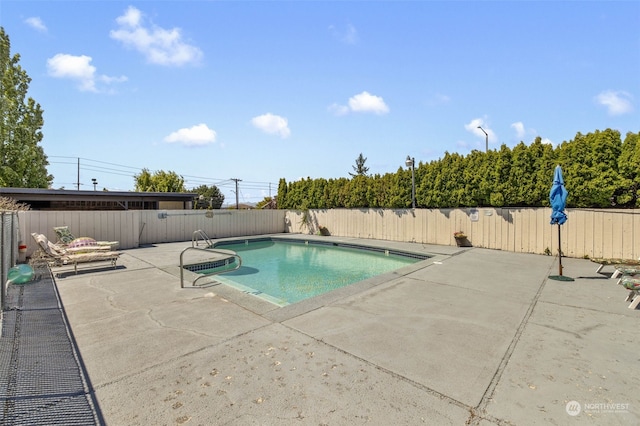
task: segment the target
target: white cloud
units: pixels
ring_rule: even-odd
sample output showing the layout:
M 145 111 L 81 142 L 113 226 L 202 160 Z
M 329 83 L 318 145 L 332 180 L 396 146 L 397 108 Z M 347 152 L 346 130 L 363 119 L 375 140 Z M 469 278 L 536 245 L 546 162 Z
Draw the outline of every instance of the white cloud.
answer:
M 171 66 L 180 66 L 191 63 L 197 63 L 203 56 L 202 52 L 198 47 L 191 45 L 184 41 L 179 27 L 167 30 L 154 25 L 145 25 L 142 12 L 130 5 L 123 15 L 115 19 L 120 28 L 110 31 L 110 37 L 121 42 L 126 46 L 133 48 L 143 54 L 150 63 Z
M 516 134 L 516 137 L 521 139 L 525 137 L 526 133 L 526 131 L 523 123 L 521 122 L 515 122 L 511 124 L 511 127 L 515 130 Z
M 477 118 L 472 120 L 467 124 L 464 125 L 465 129 L 474 135 L 480 137 L 485 141 L 487 137 L 482 130 L 483 129 L 488 134 L 488 138 L 489 142 L 495 141 L 496 137 L 495 133 L 489 128 L 484 119 L 480 118 Z M 481 129 L 478 127 L 483 127 Z
M 47 66 L 49 75 L 56 78 L 64 78 L 73 80 L 78 83 L 78 88 L 82 91 L 101 92 L 96 86 L 96 80 L 106 84 L 116 83 L 126 81 L 127 77 L 123 76 L 119 77 L 111 77 L 103 75 L 96 75 L 96 67 L 91 65 L 92 57 L 84 55 L 77 56 L 68 54 L 57 54 L 47 60 Z
M 340 105 L 336 103 L 334 103 L 328 107 L 329 111 L 330 111 L 336 115 L 340 116 L 348 114 L 350 111 L 349 107 L 344 105 Z
M 348 103 L 351 110 L 355 112 L 372 112 L 379 115 L 389 113 L 389 108 L 385 103 L 382 97 L 372 95 L 365 91 L 350 98 Z
M 617 91 L 609 90 L 602 92 L 595 97 L 597 103 L 606 107 L 610 115 L 620 115 L 633 112 L 632 95 L 624 91 Z
M 364 90 L 362 93 L 355 95 L 348 100 L 348 105 L 341 105 L 334 103 L 327 108 L 336 115 L 345 115 L 350 112 L 375 113 L 373 114 L 382 115 L 388 113 L 390 110 L 384 101 L 382 97 L 376 96 L 371 94 Z
M 30 17 L 23 21 L 31 27 L 41 32 L 47 32 L 47 28 L 45 24 L 43 22 L 40 17 Z
M 95 84 L 95 74 L 96 68 L 90 64 L 92 58 L 85 55 L 77 56 L 66 54 L 58 54 L 47 60 L 48 71 L 50 76 L 58 78 L 65 78 L 77 81 L 79 89 L 83 91 L 97 91 Z
M 172 133 L 163 139 L 168 143 L 180 143 L 186 146 L 203 146 L 215 143 L 217 134 L 205 124 L 201 123 L 190 128 L 182 128 Z
M 553 141 L 547 138 L 541 138 L 541 143 L 546 144 L 548 144 L 554 146 L 556 145 Z
M 288 126 L 288 122 L 286 118 L 276 115 L 269 113 L 252 118 L 251 122 L 253 126 L 268 134 L 274 134 L 279 135 L 282 139 L 286 138 L 290 136 L 291 132 Z
M 336 26 L 332 25 L 329 26 L 329 30 L 333 37 L 346 44 L 354 45 L 358 43 L 358 33 L 356 29 L 352 24 L 348 24 L 345 29 L 338 29 Z

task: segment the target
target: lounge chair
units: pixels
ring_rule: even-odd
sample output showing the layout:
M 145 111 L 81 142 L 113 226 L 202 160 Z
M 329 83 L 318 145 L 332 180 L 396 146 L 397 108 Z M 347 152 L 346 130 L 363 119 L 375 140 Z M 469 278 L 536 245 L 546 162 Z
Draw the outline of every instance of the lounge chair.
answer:
M 640 274 L 640 265 L 616 265 L 615 270 L 610 278 L 616 278 L 619 276 L 623 277 L 627 276 L 631 276 L 635 275 Z M 620 284 L 621 279 L 619 279 L 618 282 Z
M 619 282 L 622 286 L 631 291 L 630 292 L 625 301 L 631 302 L 628 309 L 636 309 L 640 304 L 640 277 L 624 276 Z
M 623 270 L 627 268 L 635 268 L 640 271 L 640 259 L 636 260 L 625 259 L 605 258 L 591 258 L 590 260 L 595 263 L 599 264 L 596 273 L 598 273 L 602 270 L 604 266 L 613 265 L 615 270 L 610 278 L 615 278 L 619 275 L 623 274 Z M 640 272 L 635 272 L 636 273 L 640 273 Z
M 67 226 L 61 226 L 53 228 L 58 240 L 56 244 L 63 246 L 73 245 L 74 243 L 78 243 L 77 246 L 82 244 L 80 240 L 85 240 L 90 239 L 86 237 L 82 237 L 78 238 L 72 234 Z M 112 250 L 116 250 L 119 246 L 119 241 L 97 241 L 93 240 L 97 245 L 102 246 L 108 246 Z
M 72 248 L 65 249 L 52 243 L 42 234 L 33 233 L 31 234 L 51 266 L 55 266 L 74 265 L 74 273 L 77 273 L 77 265 L 80 263 L 88 263 L 104 261 L 109 261 L 115 270 L 117 259 L 121 256 L 119 252 L 108 250 L 108 247 L 104 246 L 102 247 L 98 246 L 94 249 L 86 247 Z

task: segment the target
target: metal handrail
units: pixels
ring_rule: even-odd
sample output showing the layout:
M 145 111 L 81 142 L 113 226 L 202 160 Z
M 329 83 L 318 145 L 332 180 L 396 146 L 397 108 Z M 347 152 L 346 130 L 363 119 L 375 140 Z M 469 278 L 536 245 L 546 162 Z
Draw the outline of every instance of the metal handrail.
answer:
M 201 239 L 206 243 L 208 247 L 211 247 L 213 244 L 212 240 L 209 237 L 203 230 L 199 229 L 199 230 L 194 231 L 192 235 L 192 247 L 195 247 L 199 245 L 198 243 Z
M 190 250 L 194 250 L 206 252 L 211 253 L 215 253 L 224 255 L 229 258 L 236 258 L 237 260 L 235 263 L 236 266 L 232 269 L 222 271 L 218 271 L 207 274 L 200 274 L 191 284 L 195 287 L 196 282 L 201 279 L 207 277 L 219 274 L 225 272 L 229 272 L 234 271 L 238 269 L 242 266 L 242 260 L 240 256 L 236 253 L 232 251 L 228 250 L 219 250 L 208 248 L 191 247 L 187 247 L 181 252 L 180 257 L 180 278 L 181 288 L 184 288 L 184 266 L 183 257 L 185 253 Z

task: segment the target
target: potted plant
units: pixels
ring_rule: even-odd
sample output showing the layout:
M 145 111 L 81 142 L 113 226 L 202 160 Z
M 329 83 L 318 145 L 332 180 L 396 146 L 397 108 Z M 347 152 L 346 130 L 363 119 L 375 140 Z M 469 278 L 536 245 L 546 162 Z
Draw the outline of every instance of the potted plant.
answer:
M 325 226 L 319 225 L 319 234 L 323 236 L 329 236 L 330 234 L 328 230 Z
M 471 245 L 466 235 L 463 231 L 458 231 L 454 232 L 454 238 L 458 247 L 470 247 Z

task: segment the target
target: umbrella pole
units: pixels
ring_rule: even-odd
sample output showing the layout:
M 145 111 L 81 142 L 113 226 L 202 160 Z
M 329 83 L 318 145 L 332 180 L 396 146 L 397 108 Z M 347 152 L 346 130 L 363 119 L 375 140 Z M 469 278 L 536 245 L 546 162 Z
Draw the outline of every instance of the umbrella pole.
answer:
M 563 271 L 562 262 L 561 240 L 561 227 L 559 223 L 558 225 L 558 245 L 559 265 L 559 276 L 562 276 Z
M 558 261 L 559 275 L 552 275 L 548 277 L 551 279 L 561 281 L 574 281 L 574 279 L 570 277 L 564 276 L 563 275 L 562 257 L 561 242 L 561 228 L 559 224 L 558 225 Z

